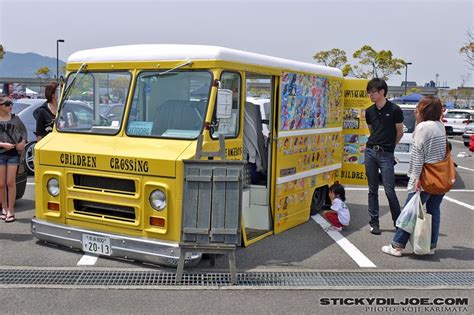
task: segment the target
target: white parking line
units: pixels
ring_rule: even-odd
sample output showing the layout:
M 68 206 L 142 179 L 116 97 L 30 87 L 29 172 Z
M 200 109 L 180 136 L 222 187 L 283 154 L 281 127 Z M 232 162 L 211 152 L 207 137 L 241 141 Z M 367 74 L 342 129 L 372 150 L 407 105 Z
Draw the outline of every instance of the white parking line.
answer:
M 79 261 L 78 260 L 77 266 L 90 266 L 95 265 L 98 259 L 98 255 L 90 254 L 87 254 L 83 255 Z
M 359 250 L 348 240 L 343 236 L 339 232 L 331 230 L 326 230 L 330 225 L 321 215 L 317 214 L 313 216 L 312 215 L 312 219 L 320 225 L 326 232 L 360 267 L 367 268 L 374 268 L 377 266 L 372 262 Z
M 442 199 L 444 199 L 457 204 L 465 207 L 471 210 L 474 210 L 474 206 L 460 201 L 449 197 L 448 196 L 444 196 L 444 198 Z
M 457 168 L 464 169 L 465 170 L 474 171 L 474 169 L 471 169 L 466 167 L 460 166 L 458 164 Z

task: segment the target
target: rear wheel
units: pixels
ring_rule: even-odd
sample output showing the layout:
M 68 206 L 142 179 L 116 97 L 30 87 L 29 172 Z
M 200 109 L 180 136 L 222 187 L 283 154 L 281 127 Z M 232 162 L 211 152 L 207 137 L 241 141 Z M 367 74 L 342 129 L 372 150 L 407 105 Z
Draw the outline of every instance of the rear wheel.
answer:
M 328 188 L 327 186 L 325 186 L 315 189 L 315 190 L 313 194 L 310 212 L 311 215 L 314 215 L 321 211 L 326 200 L 326 199 Z
M 37 141 L 33 141 L 28 143 L 25 148 L 25 164 L 27 171 L 29 175 L 33 175 L 34 173 L 34 149 L 36 142 Z

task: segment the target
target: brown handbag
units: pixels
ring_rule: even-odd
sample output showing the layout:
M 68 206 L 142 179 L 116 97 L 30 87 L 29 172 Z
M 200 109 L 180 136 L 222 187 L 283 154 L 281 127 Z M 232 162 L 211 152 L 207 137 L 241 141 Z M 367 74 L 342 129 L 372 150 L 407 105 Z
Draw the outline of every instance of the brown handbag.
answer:
M 443 194 L 447 192 L 452 188 L 456 178 L 455 167 L 454 163 L 451 157 L 451 152 L 447 144 L 446 151 L 446 155 L 445 159 L 436 163 L 424 163 L 422 171 L 420 178 L 421 185 L 424 191 L 430 194 L 434 195 L 438 195 Z

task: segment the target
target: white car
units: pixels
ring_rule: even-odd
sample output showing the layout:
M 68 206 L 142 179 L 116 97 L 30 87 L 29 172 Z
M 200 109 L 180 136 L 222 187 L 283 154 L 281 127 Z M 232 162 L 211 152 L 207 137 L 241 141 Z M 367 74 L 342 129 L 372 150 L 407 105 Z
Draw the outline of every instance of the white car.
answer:
M 474 115 L 474 111 L 472 110 L 452 109 L 454 110 L 449 110 L 444 114 L 443 122 L 447 128 L 452 127 L 452 134 L 460 134 L 464 133 L 464 131 L 469 122 L 470 116 Z
M 406 176 L 408 172 L 408 168 L 410 159 L 410 152 L 412 145 L 413 139 L 412 134 L 415 128 L 416 123 L 415 112 L 416 105 L 405 105 L 401 104 L 399 105 L 403 112 L 404 116 L 404 134 L 402 138 L 395 148 L 394 156 L 397 163 L 394 168 L 395 175 L 400 176 Z
M 262 120 L 262 132 L 266 138 L 269 134 L 268 124 L 269 125 L 270 114 L 271 110 L 270 99 L 264 98 L 260 98 L 248 97 L 247 96 L 246 101 L 254 104 L 255 105 L 259 106 Z

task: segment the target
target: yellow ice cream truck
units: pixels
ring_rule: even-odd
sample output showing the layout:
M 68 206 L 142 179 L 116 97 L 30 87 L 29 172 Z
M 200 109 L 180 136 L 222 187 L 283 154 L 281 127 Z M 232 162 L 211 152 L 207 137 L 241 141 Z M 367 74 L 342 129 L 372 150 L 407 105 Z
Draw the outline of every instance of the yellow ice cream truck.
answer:
M 344 95 L 349 100 L 358 99 L 354 106 L 366 106 L 365 81 L 353 82 L 344 79 L 338 69 L 219 47 L 191 45 L 132 45 L 79 51 L 69 57 L 67 65 L 68 74 L 53 132 L 35 146 L 36 215 L 32 222 L 32 232 L 38 239 L 95 254 L 165 264 L 178 259 L 183 197 L 183 161 L 193 159 L 196 154 L 198 139 L 202 135 L 202 151 L 218 151 L 220 137 L 224 136 L 226 160 L 245 160 L 249 176 L 242 194 L 242 235 L 245 246 L 270 235 L 279 233 L 307 221 L 325 202 L 328 186 L 340 176 L 355 180 L 361 176 L 350 167 L 340 174 L 344 161 L 359 168 L 363 144 L 355 149 L 360 139 L 352 122 L 361 118 L 362 110 L 344 108 Z M 343 120 L 346 115 L 354 133 L 343 135 Z M 190 264 L 200 258 L 199 253 L 189 257 Z M 346 140 L 353 145 L 348 153 L 344 148 Z

